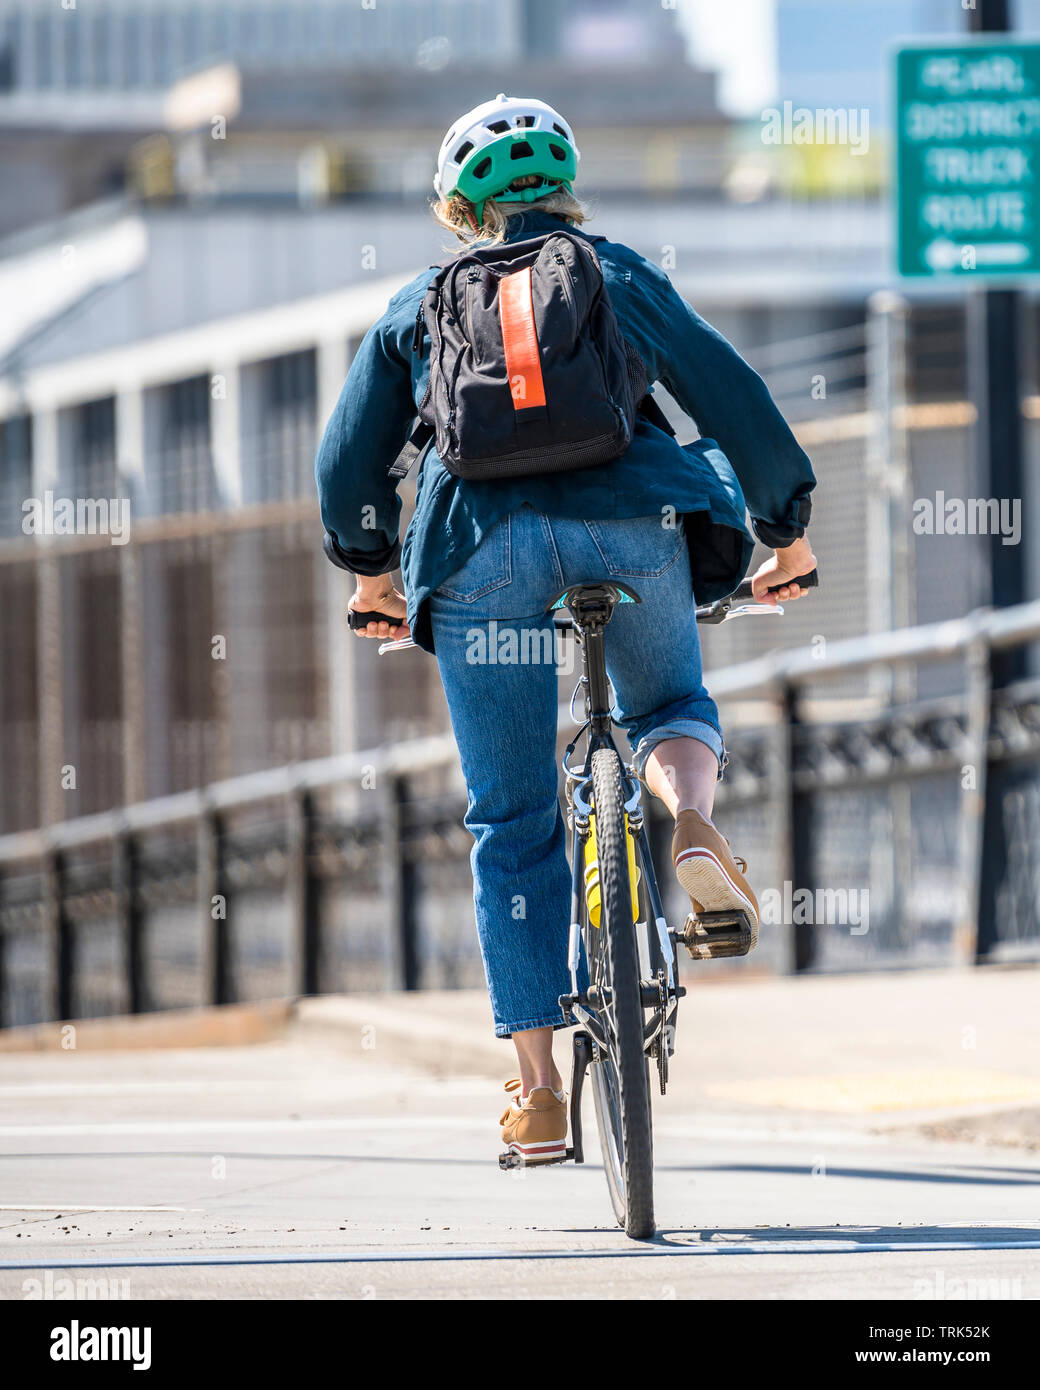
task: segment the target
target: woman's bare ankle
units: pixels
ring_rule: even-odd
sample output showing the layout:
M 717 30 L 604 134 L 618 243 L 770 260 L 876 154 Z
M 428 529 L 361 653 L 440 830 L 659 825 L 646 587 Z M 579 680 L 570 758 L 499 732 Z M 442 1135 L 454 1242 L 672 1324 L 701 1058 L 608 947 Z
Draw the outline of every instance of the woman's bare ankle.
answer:
M 554 1070 L 553 1074 L 540 1074 L 528 1084 L 522 1085 L 522 1092 L 525 1098 L 533 1090 L 539 1088 L 548 1088 L 558 1095 L 563 1089 L 563 1082 L 559 1072 Z
M 533 1088 L 548 1087 L 557 1092 L 562 1090 L 562 1081 L 552 1055 L 553 1030 L 548 1026 L 537 1029 L 514 1033 L 513 1040 L 519 1063 L 522 1095 L 525 1099 Z

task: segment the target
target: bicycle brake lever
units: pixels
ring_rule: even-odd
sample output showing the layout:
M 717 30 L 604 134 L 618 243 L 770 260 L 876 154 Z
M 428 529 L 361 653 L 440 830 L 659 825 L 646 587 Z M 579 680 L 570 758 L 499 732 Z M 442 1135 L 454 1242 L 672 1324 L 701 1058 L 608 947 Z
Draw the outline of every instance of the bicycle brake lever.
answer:
M 783 615 L 784 609 L 782 605 L 774 604 L 749 603 L 730 609 L 720 621 L 725 622 L 731 619 L 749 615 L 768 614 Z

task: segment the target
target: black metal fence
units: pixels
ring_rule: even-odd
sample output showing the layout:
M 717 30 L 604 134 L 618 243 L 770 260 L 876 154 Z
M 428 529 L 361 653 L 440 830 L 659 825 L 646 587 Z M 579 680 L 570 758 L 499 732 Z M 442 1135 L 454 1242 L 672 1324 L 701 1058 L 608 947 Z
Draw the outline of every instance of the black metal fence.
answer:
M 3 1025 L 329 991 L 478 985 L 482 978 L 473 926 L 464 797 L 453 740 L 440 735 L 370 752 L 300 763 L 0 840 L 0 1021 Z M 752 863 L 752 881 L 770 910 L 752 969 L 821 970 L 1040 958 L 1040 680 L 994 690 L 989 673 L 997 655 L 1040 639 L 1040 602 L 953 622 L 832 644 L 825 657 L 809 649 L 779 654 L 713 673 L 712 690 L 731 716 L 730 765 L 718 799 L 724 829 Z M 871 681 L 928 663 L 952 661 L 963 666 L 963 690 L 938 700 L 867 698 Z M 650 822 L 664 864 L 671 823 L 654 802 Z M 661 874 L 668 911 L 685 911 L 677 885 Z M 849 907 L 850 893 L 870 891 L 869 919 Z M 847 691 L 864 688 L 851 718 Z

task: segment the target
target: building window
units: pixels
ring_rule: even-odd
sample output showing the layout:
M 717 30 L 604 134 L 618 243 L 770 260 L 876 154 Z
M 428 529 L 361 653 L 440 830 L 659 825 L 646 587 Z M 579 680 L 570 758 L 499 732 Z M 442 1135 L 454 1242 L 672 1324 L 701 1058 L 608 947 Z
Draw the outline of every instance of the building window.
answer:
M 73 422 L 70 490 L 75 497 L 112 498 L 120 494 L 116 464 L 115 403 L 113 396 L 99 400 L 87 403 L 75 409 Z
M 260 365 L 260 385 L 259 433 L 256 439 L 255 465 L 258 471 L 258 495 L 267 501 L 313 494 L 313 468 L 317 437 L 317 390 L 316 355 L 313 349 L 281 356 Z
M 53 80 L 52 25 L 49 17 L 39 16 L 32 21 L 32 42 L 34 50 L 34 86 L 38 88 L 51 87 Z
M 61 85 L 65 88 L 77 88 L 82 86 L 84 81 L 83 60 L 84 55 L 83 50 L 84 40 L 90 30 L 85 31 L 80 25 L 66 21 L 60 24 L 58 41 L 61 45 L 62 53 L 62 78 Z
M 210 382 L 206 375 L 167 385 L 162 392 L 159 471 L 159 493 L 164 512 L 209 511 L 216 505 L 217 495 L 210 446 Z
M 123 33 L 123 64 L 122 85 L 132 89 L 146 86 L 145 63 L 143 53 L 145 33 L 144 28 L 144 17 L 138 14 L 128 13 L 121 18 Z
M 0 421 L 0 535 L 14 538 L 22 534 L 23 502 L 32 495 L 32 423 L 30 415 L 23 415 Z

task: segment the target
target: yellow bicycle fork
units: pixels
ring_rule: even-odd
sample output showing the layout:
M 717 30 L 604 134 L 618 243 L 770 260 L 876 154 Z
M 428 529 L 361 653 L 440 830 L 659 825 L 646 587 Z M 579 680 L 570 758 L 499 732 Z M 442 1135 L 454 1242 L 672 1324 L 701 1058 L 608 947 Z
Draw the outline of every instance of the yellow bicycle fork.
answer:
M 601 917 L 601 896 L 595 824 L 595 811 L 589 814 L 589 833 L 584 845 L 584 884 L 589 920 L 593 927 L 599 928 Z M 625 825 L 632 918 L 633 923 L 639 921 L 638 888 L 640 883 L 635 840 L 625 817 Z

